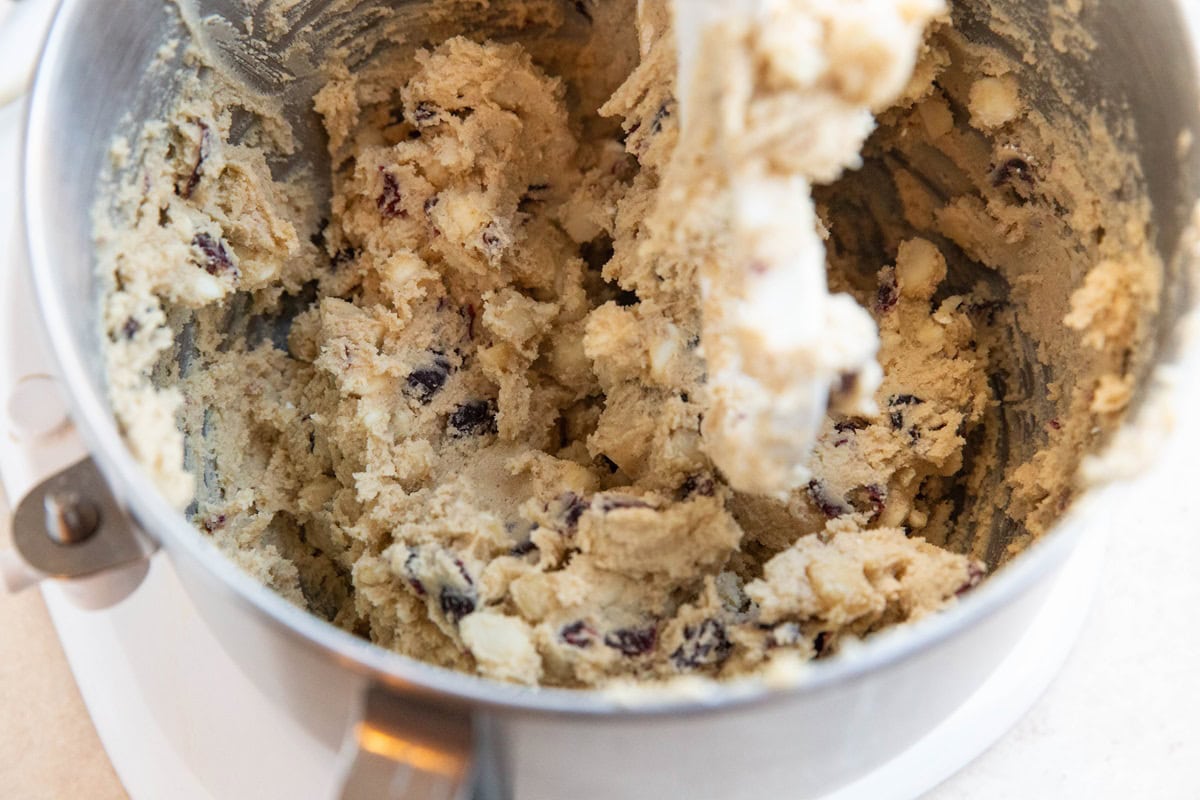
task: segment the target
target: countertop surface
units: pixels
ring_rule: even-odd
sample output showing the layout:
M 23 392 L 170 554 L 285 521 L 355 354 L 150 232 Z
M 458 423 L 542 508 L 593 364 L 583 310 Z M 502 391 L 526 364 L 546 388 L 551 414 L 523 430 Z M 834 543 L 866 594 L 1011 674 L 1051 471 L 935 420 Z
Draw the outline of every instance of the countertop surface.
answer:
M 927 800 L 1010 800 L 1014 798 L 1055 798 L 1197 800 L 1200 795 L 1200 629 L 1194 618 L 1200 606 L 1200 493 L 1194 483 L 1200 478 L 1200 457 L 1178 453 L 1141 484 L 1140 503 L 1125 506 L 1115 523 L 1099 591 L 1080 639 L 1063 669 L 1038 703 L 1006 737 L 968 767 L 927 796 Z
M 11 597 L 0 591 L 0 738 L 0 797 L 28 800 L 58 800 L 62 798 L 86 798 L 90 800 L 118 800 L 127 796 L 113 771 L 88 716 L 64 656 L 41 595 L 35 589 Z M 7 501 L 0 492 L 0 548 L 9 547 Z

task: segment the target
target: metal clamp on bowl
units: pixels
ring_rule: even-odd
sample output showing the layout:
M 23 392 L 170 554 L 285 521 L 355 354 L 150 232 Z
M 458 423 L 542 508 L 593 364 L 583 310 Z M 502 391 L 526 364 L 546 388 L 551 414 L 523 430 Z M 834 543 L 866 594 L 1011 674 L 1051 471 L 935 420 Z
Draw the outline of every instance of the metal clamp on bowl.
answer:
M 69 410 L 56 378 L 43 371 L 51 361 L 36 333 L 39 328 L 29 311 L 33 303 L 12 303 L 15 312 L 0 328 L 0 484 L 16 506 L 11 519 L 6 508 L 0 518 L 0 526 L 11 526 L 12 550 L 0 545 L 0 588 L 14 593 L 50 578 L 58 579 L 72 601 L 83 608 L 106 608 L 125 598 L 141 583 L 156 545 L 137 529 L 104 482 L 70 420 Z M 23 270 L 13 264 L 0 278 L 6 296 L 29 296 Z
M 43 402 L 25 409 L 35 409 L 47 426 L 36 430 L 30 428 L 20 400 L 26 393 L 21 390 L 35 384 L 46 390 L 56 384 L 49 376 L 38 375 L 11 383 L 5 417 L 7 434 L 0 442 L 0 476 L 7 494 L 19 498 L 11 518 L 5 503 L 0 525 L 11 526 L 12 549 L 0 548 L 0 588 L 15 593 L 47 579 L 57 579 L 72 601 L 84 608 L 108 607 L 127 597 L 140 584 L 149 568 L 148 559 L 157 546 L 139 531 L 120 506 L 74 432 L 64 409 L 53 408 L 53 393 L 42 397 Z M 0 375 L 0 383 L 7 384 L 12 373 Z M 11 358 L 3 366 L 13 367 Z
M 34 577 L 78 580 L 69 593 L 78 604 L 94 608 L 112 605 L 130 594 L 140 583 L 148 568 L 148 558 L 155 549 L 146 537 L 140 535 L 111 494 L 92 460 L 88 457 L 41 483 L 18 504 L 12 520 L 14 549 Z

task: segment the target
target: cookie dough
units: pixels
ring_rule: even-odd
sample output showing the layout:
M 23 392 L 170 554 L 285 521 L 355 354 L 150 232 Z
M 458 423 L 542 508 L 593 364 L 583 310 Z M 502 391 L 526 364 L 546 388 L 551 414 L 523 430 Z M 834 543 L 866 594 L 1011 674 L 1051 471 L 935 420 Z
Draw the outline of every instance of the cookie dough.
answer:
M 470 9 L 455 5 L 463 36 L 446 33 L 442 16 L 351 70 L 335 57 L 313 103 L 328 134 L 332 196 L 322 203 L 311 176 L 282 172 L 291 139 L 273 109 L 192 50 L 195 71 L 172 114 L 114 148 L 114 183 L 97 212 L 112 404 L 132 449 L 197 526 L 233 559 L 298 605 L 400 654 L 500 680 L 570 687 L 695 675 L 724 678 L 759 671 L 780 658 L 824 658 L 849 640 L 941 610 L 1053 523 L 1073 498 L 1075 467 L 1118 425 L 1143 363 L 1162 270 L 1148 241 L 1138 170 L 1105 122 L 1011 53 L 965 40 L 949 16 L 933 21 L 913 54 L 874 39 L 834 38 L 816 84 L 769 78 L 745 132 L 776 130 L 774 168 L 816 187 L 796 223 L 825 253 L 827 281 L 857 325 L 852 342 L 831 330 L 829 365 L 861 364 L 877 345 L 881 374 L 837 384 L 811 446 L 777 431 L 782 458 L 746 447 L 730 419 L 739 412 L 721 342 L 750 359 L 754 342 L 719 335 L 721 301 L 750 291 L 726 178 L 679 120 L 675 45 L 665 2 L 514 3 L 503 36 L 466 24 Z M 814 84 L 858 126 L 835 159 L 805 165 L 790 136 L 830 129 L 819 104 L 794 105 Z M 833 27 L 861 5 L 909 9 L 915 38 L 937 3 L 839 4 Z M 802 450 L 806 481 L 783 493 L 778 478 Z M 792 380 L 784 362 L 749 363 L 758 380 Z

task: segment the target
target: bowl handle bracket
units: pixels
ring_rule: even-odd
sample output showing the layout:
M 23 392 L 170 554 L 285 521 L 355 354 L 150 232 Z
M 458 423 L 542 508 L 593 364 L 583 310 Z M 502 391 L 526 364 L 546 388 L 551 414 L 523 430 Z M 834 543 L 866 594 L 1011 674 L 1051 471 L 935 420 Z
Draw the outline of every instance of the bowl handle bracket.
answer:
M 83 608 L 101 608 L 111 606 L 128 596 L 141 582 L 148 570 L 150 558 L 157 546 L 138 529 L 111 493 L 106 482 L 91 458 L 86 457 L 39 482 L 19 501 L 11 518 L 12 552 L 0 552 L 0 585 L 14 591 L 48 578 L 59 579 L 72 600 Z

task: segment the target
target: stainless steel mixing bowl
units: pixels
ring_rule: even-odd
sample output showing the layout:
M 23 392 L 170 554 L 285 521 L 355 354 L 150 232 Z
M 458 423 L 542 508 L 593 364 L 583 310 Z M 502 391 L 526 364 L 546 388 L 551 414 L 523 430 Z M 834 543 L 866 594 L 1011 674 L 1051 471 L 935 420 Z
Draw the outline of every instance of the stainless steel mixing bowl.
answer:
M 167 551 L 197 607 L 247 674 L 332 746 L 346 741 L 351 765 L 345 796 L 454 797 L 468 783 L 480 798 L 706 798 L 815 797 L 845 783 L 898 754 L 952 712 L 997 666 L 1035 614 L 1058 570 L 1081 537 L 1102 524 L 1118 487 L 1095 487 L 1077 502 L 1054 531 L 947 612 L 909 628 L 880 634 L 855 653 L 814 664 L 795 685 L 773 687 L 762 683 L 717 687 L 700 697 L 662 696 L 630 708 L 605 693 L 517 688 L 443 670 L 382 650 L 299 610 L 240 572 L 160 497 L 122 443 L 106 398 L 90 214 L 111 136 L 159 113 L 172 90 L 170 77 L 147 71 L 172 20 L 160 0 L 63 0 L 38 70 L 28 114 L 23 165 L 25 230 L 38 303 L 73 409 L 73 416 L 109 489 L 140 529 Z M 1099 44 L 1093 56 L 1070 72 L 1082 98 L 1133 120 L 1159 247 L 1171 265 L 1160 323 L 1158 361 L 1163 364 L 1197 350 L 1177 336 L 1194 296 L 1185 233 L 1200 191 L 1200 154 L 1179 144 L 1181 135 L 1200 133 L 1200 97 L 1193 51 L 1199 10 L 1183 0 L 1087 3 L 1084 18 Z M 1045 40 L 1050 0 L 1013 0 L 1017 19 Z M 86 462 L 62 480 L 94 476 Z M 301 3 L 301 11 L 319 11 L 320 3 Z M 84 491 L 104 492 L 95 479 Z

